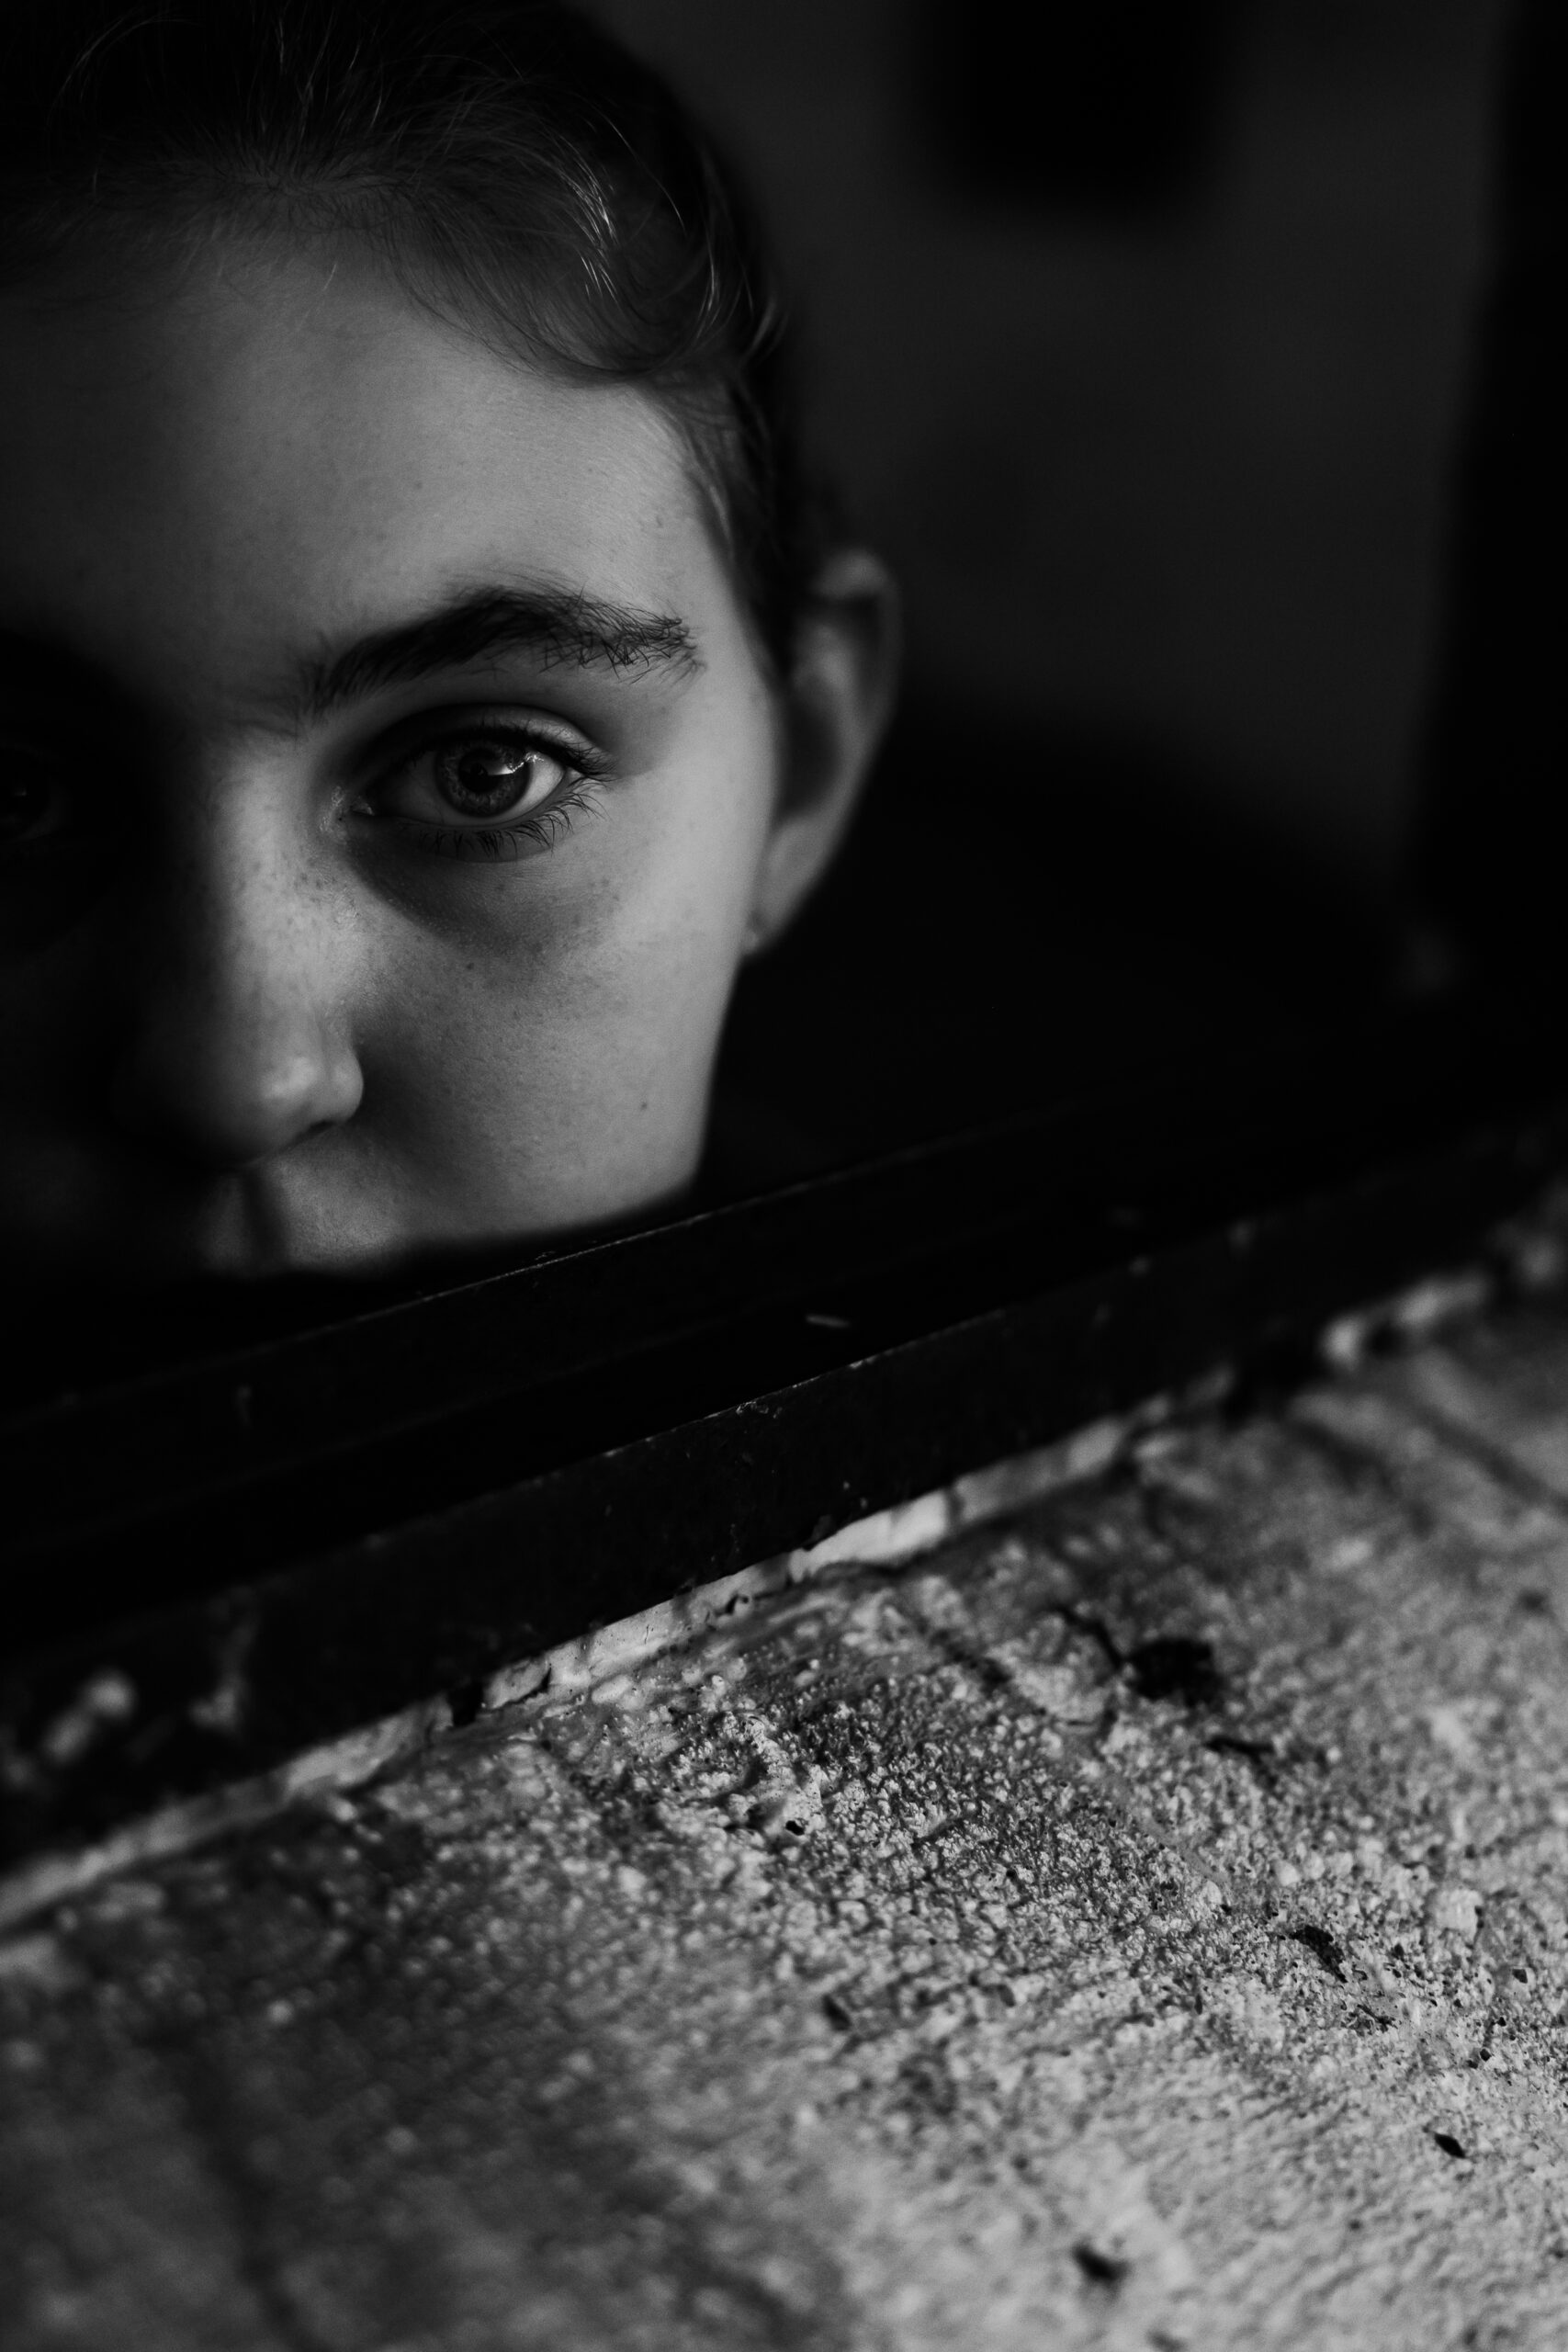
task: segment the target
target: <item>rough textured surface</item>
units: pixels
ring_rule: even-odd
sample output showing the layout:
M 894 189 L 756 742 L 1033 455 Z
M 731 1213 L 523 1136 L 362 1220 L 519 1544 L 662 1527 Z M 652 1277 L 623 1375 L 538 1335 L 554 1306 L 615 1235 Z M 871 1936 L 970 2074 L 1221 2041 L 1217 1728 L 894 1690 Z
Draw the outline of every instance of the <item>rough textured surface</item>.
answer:
M 587 1697 L 533 1700 L 447 1737 L 379 1784 L 105 1887 L 0 1947 L 6 2346 L 223 2347 L 877 2347 L 1560 2346 L 1568 2335 L 1568 1320 L 1523 1309 L 1313 1389 L 1282 1410 L 1148 1436 L 1131 1464 L 896 1573 L 851 1569 Z

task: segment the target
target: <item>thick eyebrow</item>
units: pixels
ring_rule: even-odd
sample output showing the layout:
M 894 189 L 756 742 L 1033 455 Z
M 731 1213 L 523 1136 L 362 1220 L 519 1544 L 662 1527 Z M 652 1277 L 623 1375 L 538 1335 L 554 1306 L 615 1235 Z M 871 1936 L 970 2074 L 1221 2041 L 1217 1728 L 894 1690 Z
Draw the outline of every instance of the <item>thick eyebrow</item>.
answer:
M 300 665 L 300 699 L 305 715 L 316 720 L 371 693 L 510 654 L 526 653 L 542 666 L 604 667 L 618 674 L 668 668 L 685 673 L 701 667 L 691 631 L 679 617 L 605 603 L 577 592 L 484 585 L 463 592 L 412 619 L 367 635 L 331 655 L 319 656 Z

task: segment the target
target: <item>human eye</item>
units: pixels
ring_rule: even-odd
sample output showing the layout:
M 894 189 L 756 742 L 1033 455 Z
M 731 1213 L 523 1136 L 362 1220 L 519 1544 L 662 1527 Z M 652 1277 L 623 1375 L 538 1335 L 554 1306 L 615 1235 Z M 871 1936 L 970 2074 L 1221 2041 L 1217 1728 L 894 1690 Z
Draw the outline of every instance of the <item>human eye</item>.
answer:
M 47 738 L 0 728 L 0 862 L 10 866 L 37 856 L 109 845 L 124 829 L 113 802 L 91 786 L 88 763 L 63 745 L 51 744 Z
M 398 746 L 373 783 L 357 796 L 351 813 L 394 826 L 425 854 L 472 861 L 508 862 L 550 849 L 570 831 L 576 813 L 592 805 L 592 786 L 604 767 L 601 756 L 581 738 L 556 731 L 540 720 L 476 715 Z

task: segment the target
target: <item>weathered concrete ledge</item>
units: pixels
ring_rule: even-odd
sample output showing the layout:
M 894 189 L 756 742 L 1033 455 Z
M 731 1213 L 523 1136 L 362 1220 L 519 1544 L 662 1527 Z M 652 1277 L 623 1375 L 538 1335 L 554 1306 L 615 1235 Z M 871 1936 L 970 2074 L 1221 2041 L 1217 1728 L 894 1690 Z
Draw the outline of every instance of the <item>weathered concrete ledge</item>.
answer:
M 502 1691 L 480 1721 L 336 1780 L 80 1887 L 0 1945 L 0 2143 L 8 2346 L 288 2347 L 998 2346 L 1558 2346 L 1568 2328 L 1568 1316 L 1517 1307 L 1396 1356 L 1364 1360 L 1275 1412 L 1134 1430 L 1099 1468 L 900 1563 L 836 1558 L 687 1632 Z

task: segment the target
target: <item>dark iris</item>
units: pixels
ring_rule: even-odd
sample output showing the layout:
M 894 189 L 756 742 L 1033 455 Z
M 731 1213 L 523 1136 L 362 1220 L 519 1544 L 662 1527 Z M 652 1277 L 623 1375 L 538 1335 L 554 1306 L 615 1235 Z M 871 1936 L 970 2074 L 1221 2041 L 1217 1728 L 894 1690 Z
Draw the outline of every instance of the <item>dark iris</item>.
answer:
M 536 752 L 503 744 L 480 744 L 440 752 L 435 763 L 437 787 L 451 808 L 467 816 L 496 818 L 506 814 L 531 788 Z

